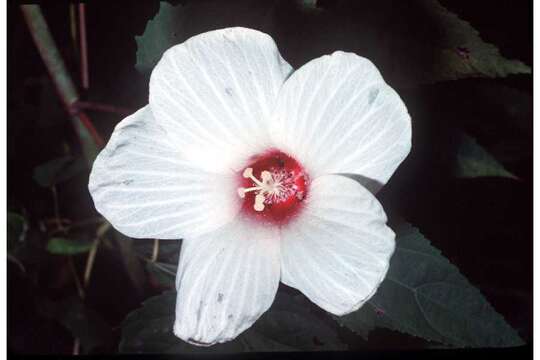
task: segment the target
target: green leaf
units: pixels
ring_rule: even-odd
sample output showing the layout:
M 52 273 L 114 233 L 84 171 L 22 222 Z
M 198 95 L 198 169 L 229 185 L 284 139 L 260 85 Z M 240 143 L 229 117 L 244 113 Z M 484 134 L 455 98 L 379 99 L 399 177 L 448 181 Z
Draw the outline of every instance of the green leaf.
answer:
M 362 2 L 351 0 L 337 0 L 321 7 L 314 1 L 300 1 L 288 2 L 269 0 L 264 2 L 242 1 L 228 2 L 226 6 L 222 1 L 189 1 L 184 5 L 173 6 L 161 1 L 159 11 L 155 17 L 149 21 L 142 36 L 137 36 L 137 55 L 136 68 L 144 74 L 149 74 L 165 50 L 203 32 L 226 27 L 239 26 L 249 27 L 268 33 L 275 39 L 284 58 L 296 68 L 317 57 L 339 50 L 354 52 L 373 61 L 390 84 L 394 86 L 407 86 L 474 77 L 502 77 L 512 74 L 531 74 L 531 68 L 520 61 L 506 59 L 495 46 L 482 40 L 478 32 L 467 22 L 445 8 L 436 0 L 418 0 L 399 3 L 389 0 Z
M 189 344 L 174 336 L 172 328 L 175 314 L 176 292 L 168 291 L 158 296 L 151 298 L 144 302 L 142 307 L 128 315 L 122 326 L 122 339 L 120 345 L 120 352 L 125 353 L 229 353 L 259 351 L 293 351 L 302 350 L 309 351 L 346 349 L 339 339 L 335 330 L 309 311 L 303 299 L 298 299 L 285 293 L 278 293 L 272 307 L 250 328 L 233 341 L 208 347 L 200 347 Z
M 444 41 L 438 44 L 433 44 L 439 53 L 435 68 L 430 77 L 425 79 L 429 82 L 444 80 L 454 80 L 472 77 L 504 77 L 511 74 L 530 74 L 532 69 L 519 60 L 510 60 L 503 57 L 497 47 L 482 40 L 478 31 L 467 22 L 445 8 L 437 0 L 423 0 L 424 4 L 430 13 L 433 20 L 441 26 Z
M 49 240 L 47 246 L 47 251 L 53 254 L 62 255 L 75 255 L 88 252 L 92 246 L 92 242 L 90 241 L 78 239 L 69 239 L 60 237 L 56 237 Z
M 36 167 L 34 170 L 33 178 L 38 184 L 44 187 L 49 187 L 65 181 L 86 170 L 87 166 L 85 160 L 81 158 L 77 158 L 70 156 L 67 156 L 54 159 Z
M 473 138 L 468 135 L 463 133 L 458 140 L 457 159 L 455 169 L 455 173 L 457 177 L 466 178 L 470 178 L 486 176 L 508 177 L 507 178 L 517 179 L 517 177 L 505 169 L 503 165 L 498 162 L 495 158 L 476 142 Z
M 208 31 L 233 26 L 241 26 L 265 31 L 267 16 L 276 4 L 275 0 L 271 0 L 263 2 L 254 2 L 250 0 L 240 0 L 229 2 L 224 6 L 223 1 L 189 1 L 184 5 L 173 6 L 164 1 L 160 2 L 160 9 L 154 18 L 148 22 L 143 34 L 135 37 L 137 45 L 136 63 L 135 68 L 143 74 L 149 74 L 161 57 L 165 50 L 175 45 L 183 42 L 193 36 Z
M 160 2 L 160 8 L 158 14 L 151 20 L 147 24 L 142 36 L 136 36 L 135 38 L 137 45 L 136 63 L 135 68 L 142 73 L 147 73 L 151 71 L 160 58 L 164 51 L 173 45 L 179 42 L 179 34 L 177 29 L 182 26 L 182 5 L 173 6 L 166 2 Z
M 479 291 L 435 248 L 429 242 L 418 230 L 406 223 L 400 223 L 393 227 L 396 234 L 396 251 L 392 258 L 388 274 L 374 296 L 358 311 L 342 317 L 335 317 L 339 323 L 364 336 L 375 327 L 382 327 L 420 337 L 440 343 L 461 347 L 503 347 L 516 346 L 524 344 L 516 331 L 507 324 L 502 316 L 498 314 Z

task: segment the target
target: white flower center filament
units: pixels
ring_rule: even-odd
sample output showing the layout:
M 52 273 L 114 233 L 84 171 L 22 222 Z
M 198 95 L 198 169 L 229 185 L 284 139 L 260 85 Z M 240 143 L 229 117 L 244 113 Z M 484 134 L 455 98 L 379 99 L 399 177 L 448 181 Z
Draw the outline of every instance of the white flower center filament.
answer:
M 256 195 L 253 207 L 255 211 L 263 211 L 265 207 L 265 202 L 267 203 L 275 201 L 278 201 L 288 195 L 287 186 L 284 185 L 285 176 L 277 172 L 273 174 L 266 170 L 261 172 L 261 180 L 257 179 L 253 174 L 253 168 L 246 168 L 243 173 L 243 177 L 251 179 L 256 186 L 245 188 L 238 188 L 238 194 L 241 198 L 245 198 L 245 194 L 249 192 L 255 192 Z

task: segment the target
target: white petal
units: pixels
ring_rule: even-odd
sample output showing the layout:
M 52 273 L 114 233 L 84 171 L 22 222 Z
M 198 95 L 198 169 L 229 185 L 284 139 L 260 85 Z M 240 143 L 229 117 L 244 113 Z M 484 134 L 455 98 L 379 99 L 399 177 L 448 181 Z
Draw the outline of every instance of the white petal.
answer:
M 395 246 L 393 230 L 386 226 L 386 216 L 380 204 L 372 194 L 355 181 L 339 175 L 325 175 L 314 180 L 310 188 L 310 194 L 306 201 L 306 207 L 295 221 L 282 229 L 282 270 L 282 282 L 301 291 L 312 301 L 327 311 L 337 315 L 343 315 L 358 309 L 373 295 L 386 274 L 391 256 Z
M 396 92 L 386 84 L 375 66 L 368 60 L 352 53 L 334 52 L 331 56 L 327 55 L 309 62 L 293 73 L 283 86 L 276 110 L 276 120 L 273 124 L 273 137 L 278 147 L 292 154 L 310 170 L 313 177 L 327 173 L 348 173 L 360 175 L 384 185 L 397 167 L 410 151 L 411 141 L 411 130 L 410 117 L 405 106 Z
M 131 237 L 142 238 L 178 239 L 187 236 L 194 236 L 216 229 L 231 220 L 236 215 L 241 204 L 235 196 L 235 184 L 231 174 L 210 173 L 197 168 L 183 158 L 175 143 L 155 121 L 148 105 L 123 120 L 117 125 L 108 143 L 95 160 L 89 179 L 89 189 L 94 201 L 96 209 L 119 231 Z
M 248 328 L 270 307 L 278 288 L 280 275 L 279 250 L 279 230 L 274 227 L 256 226 L 238 219 L 223 228 L 198 238 L 183 241 L 180 261 L 176 280 L 178 289 L 174 333 L 182 339 L 197 345 L 210 345 L 231 340 Z
M 185 42 L 169 49 L 152 72 L 150 83 L 150 105 L 155 116 L 159 123 L 177 138 L 188 158 L 208 168 L 236 168 L 242 165 L 248 157 L 268 148 L 268 122 L 275 105 L 279 90 L 292 69 L 288 63 L 284 61 L 271 37 L 258 31 L 244 28 L 228 28 L 209 32 L 192 37 Z

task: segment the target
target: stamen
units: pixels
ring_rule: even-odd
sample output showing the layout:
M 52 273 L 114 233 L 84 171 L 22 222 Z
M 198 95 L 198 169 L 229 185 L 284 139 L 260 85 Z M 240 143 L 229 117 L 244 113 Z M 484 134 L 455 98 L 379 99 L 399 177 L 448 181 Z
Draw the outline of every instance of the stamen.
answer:
M 266 170 L 261 172 L 261 176 L 263 183 L 268 183 L 273 180 L 272 176 L 270 172 Z
M 240 172 L 237 194 L 243 203 L 242 208 L 257 219 L 283 224 L 290 219 L 303 207 L 302 203 L 306 195 L 308 184 L 308 177 L 301 165 L 294 159 L 278 150 L 273 149 L 264 153 L 252 157 L 249 164 Z
M 262 183 L 257 179 L 253 176 L 253 169 L 251 168 L 246 168 L 243 173 L 243 177 L 246 178 L 248 178 L 255 182 L 257 185 L 262 186 L 263 186 L 263 183 Z
M 255 197 L 254 208 L 257 211 L 263 211 L 265 207 L 264 202 L 269 198 L 273 199 L 282 195 L 285 189 L 280 180 L 283 177 L 279 176 L 274 177 L 269 171 L 265 170 L 261 172 L 261 181 L 256 178 L 253 174 L 253 168 L 246 168 L 243 173 L 243 177 L 251 179 L 258 186 L 246 188 L 241 187 L 237 189 L 238 194 L 240 198 L 245 198 L 245 194 L 252 191 L 258 192 Z
M 242 198 L 246 197 L 245 196 L 245 193 L 253 191 L 261 190 L 261 187 L 251 187 L 249 188 L 239 188 L 237 189 L 239 197 Z
M 265 204 L 264 206 L 265 196 L 259 193 L 260 194 L 257 194 L 255 198 L 254 209 L 259 212 L 264 210 Z

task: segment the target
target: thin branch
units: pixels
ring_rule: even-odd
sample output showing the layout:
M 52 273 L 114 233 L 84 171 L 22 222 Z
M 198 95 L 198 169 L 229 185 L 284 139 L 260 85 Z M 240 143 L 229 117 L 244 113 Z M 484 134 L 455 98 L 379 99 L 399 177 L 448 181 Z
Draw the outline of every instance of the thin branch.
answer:
M 152 262 L 156 262 L 157 259 L 159 254 L 159 241 L 158 239 L 154 239 L 153 243 L 153 247 L 152 256 L 150 260 Z
M 134 111 L 130 109 L 122 107 L 112 105 L 93 102 L 82 101 L 78 101 L 75 106 L 79 109 L 84 109 L 102 112 L 111 113 L 117 114 L 123 116 L 127 116 L 133 113 Z
M 58 49 L 52 37 L 39 5 L 27 4 L 20 6 L 26 22 L 33 39 L 52 79 L 58 93 L 65 107 L 69 113 L 74 127 L 83 148 L 84 154 L 90 165 L 97 154 L 98 150 L 98 145 L 95 140 L 97 132 L 88 118 L 84 119 L 79 112 L 73 110 L 73 104 L 78 100 L 79 96 Z
M 136 254 L 137 258 L 138 258 L 146 262 L 147 263 L 149 263 L 166 273 L 173 276 L 176 276 L 176 273 L 173 271 L 165 267 L 164 265 L 170 265 L 165 263 L 159 262 L 154 262 L 149 258 L 146 257 L 139 254 Z
M 164 272 L 172 276 L 176 276 L 176 273 L 167 268 L 162 265 L 162 263 L 156 262 L 152 264 Z
M 69 5 L 70 26 L 70 33 L 73 47 L 76 51 L 78 49 L 77 42 L 77 30 L 76 21 L 75 4 L 71 3 Z
M 82 299 L 86 298 L 85 297 L 85 293 L 82 285 L 77 274 L 73 261 L 73 259 L 71 255 L 68 256 L 68 261 L 70 269 L 74 278 L 78 293 L 79 297 Z
M 17 258 L 12 255 L 8 253 L 7 255 L 7 259 L 10 261 L 11 261 L 17 265 L 23 273 L 26 273 L 26 270 L 24 266 Z
M 88 59 L 87 50 L 86 25 L 85 6 L 84 3 L 79 3 L 79 23 L 80 45 L 80 53 L 81 75 L 82 88 L 87 89 L 89 88 Z
M 104 236 L 107 231 L 111 228 L 111 224 L 107 221 L 104 219 L 103 218 L 103 223 L 97 228 L 96 233 L 96 237 L 101 238 Z
M 105 143 L 103 139 L 94 127 L 89 117 L 83 112 L 78 112 L 78 116 L 80 121 L 87 129 L 96 145 L 101 148 L 103 147 Z
M 51 185 L 51 189 L 53 197 L 53 206 L 56 223 L 58 230 L 64 233 L 66 233 L 66 229 L 62 224 L 61 218 L 59 212 L 59 204 L 58 199 L 57 190 L 55 185 Z
M 83 284 L 85 289 L 87 288 L 89 283 L 98 248 L 101 242 L 101 239 L 106 232 L 107 232 L 110 227 L 110 223 L 105 221 L 97 228 L 96 232 L 96 236 L 94 240 L 86 261 L 85 272 L 84 271 Z
M 96 237 L 93 242 L 92 246 L 89 252 L 86 263 L 83 281 L 84 288 L 87 288 L 91 275 L 98 247 L 99 247 L 100 239 L 99 237 Z

